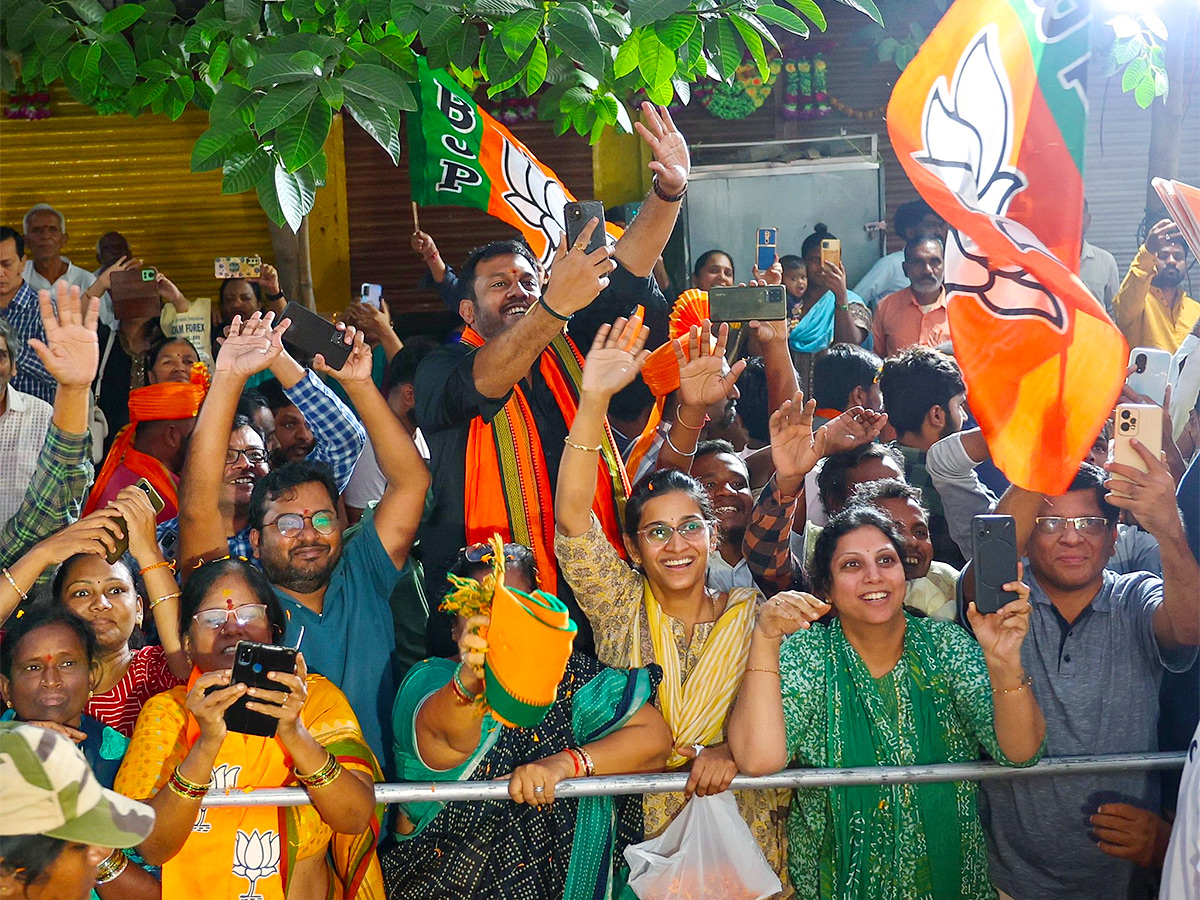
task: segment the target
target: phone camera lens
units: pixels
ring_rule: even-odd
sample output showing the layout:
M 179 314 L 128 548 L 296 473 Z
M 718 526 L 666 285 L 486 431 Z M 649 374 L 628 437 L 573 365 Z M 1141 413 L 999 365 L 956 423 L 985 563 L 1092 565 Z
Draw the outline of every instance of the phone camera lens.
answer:
M 986 537 L 988 533 L 986 529 L 980 529 L 979 534 L 978 532 L 979 537 Z
M 1120 427 L 1123 432 L 1129 432 L 1131 425 L 1127 422 L 1122 422 Z
M 1135 359 L 1135 368 L 1137 373 L 1144 373 L 1146 368 L 1147 358 L 1145 354 L 1139 354 Z
M 1121 417 L 1122 419 L 1127 420 L 1129 419 L 1131 414 L 1129 410 L 1122 410 Z

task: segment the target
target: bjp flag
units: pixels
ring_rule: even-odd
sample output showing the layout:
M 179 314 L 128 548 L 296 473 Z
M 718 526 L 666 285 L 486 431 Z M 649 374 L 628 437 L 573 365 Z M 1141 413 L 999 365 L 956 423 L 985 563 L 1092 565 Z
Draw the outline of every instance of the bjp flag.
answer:
M 545 267 L 549 268 L 561 237 L 566 231 L 564 205 L 575 198 L 560 179 L 502 124 L 475 103 L 471 96 L 444 69 L 432 70 L 423 58 L 418 57 L 420 84 L 418 112 L 407 116 L 412 196 L 417 205 L 446 205 L 478 208 L 518 229 Z M 612 224 L 606 229 L 615 240 L 623 231 Z
M 888 132 L 900 162 L 924 199 L 954 228 L 946 249 L 946 285 L 952 341 L 968 387 L 970 407 L 982 427 L 994 460 L 1014 484 L 1043 493 L 1064 492 L 1117 400 L 1124 377 L 1128 345 L 1077 275 L 1081 236 L 1089 17 L 1087 4 L 1063 4 L 1025 0 L 956 0 L 897 81 L 887 109 Z

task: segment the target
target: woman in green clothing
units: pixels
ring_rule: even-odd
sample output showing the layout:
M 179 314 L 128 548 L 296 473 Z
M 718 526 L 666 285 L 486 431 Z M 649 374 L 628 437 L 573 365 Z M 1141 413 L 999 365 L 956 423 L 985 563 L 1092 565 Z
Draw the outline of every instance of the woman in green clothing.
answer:
M 1020 663 L 1020 648 L 1028 629 L 1029 589 L 1019 581 L 1004 586 L 1019 597 L 993 615 L 980 615 L 971 604 L 967 613 L 978 642 L 953 623 L 910 617 L 902 609 L 905 590 L 902 543 L 892 521 L 878 510 L 856 506 L 834 517 L 817 542 L 810 577 L 817 595 L 779 594 L 761 609 L 752 639 L 746 677 L 729 726 L 729 740 L 740 772 L 767 775 L 788 765 L 826 767 L 923 764 L 977 760 L 981 746 L 1002 765 L 1030 765 L 1038 759 L 1045 732 L 1044 720 Z M 797 789 L 789 816 L 789 869 L 798 897 L 843 900 L 981 900 L 997 896 L 990 883 L 974 782 Z M 809 627 L 832 607 L 837 616 L 831 625 Z

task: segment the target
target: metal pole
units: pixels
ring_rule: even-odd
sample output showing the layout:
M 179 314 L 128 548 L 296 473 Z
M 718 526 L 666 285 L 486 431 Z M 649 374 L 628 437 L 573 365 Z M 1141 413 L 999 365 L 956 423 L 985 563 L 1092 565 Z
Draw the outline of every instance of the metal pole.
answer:
M 992 762 L 945 763 L 922 766 L 866 767 L 839 769 L 793 769 L 766 776 L 737 776 L 731 786 L 736 789 L 755 789 L 922 783 L 1054 776 L 1058 777 L 1109 772 L 1144 772 L 1181 768 L 1187 755 L 1182 752 L 1048 758 L 1029 768 L 1004 767 Z M 444 802 L 507 799 L 508 780 L 497 781 L 396 784 L 376 784 L 376 799 L 382 803 L 438 801 Z M 621 775 L 565 780 L 555 787 L 555 798 L 603 795 L 663 793 L 682 790 L 688 778 L 686 773 L 646 775 Z M 265 805 L 272 806 L 309 805 L 308 793 L 301 788 L 274 788 L 248 791 L 210 792 L 202 803 L 204 807 Z

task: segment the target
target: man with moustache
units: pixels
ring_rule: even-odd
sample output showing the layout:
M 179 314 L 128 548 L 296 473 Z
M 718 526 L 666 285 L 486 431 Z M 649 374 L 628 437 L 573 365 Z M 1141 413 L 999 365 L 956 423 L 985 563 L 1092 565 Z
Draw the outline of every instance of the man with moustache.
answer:
M 1189 296 L 1183 286 L 1187 265 L 1187 249 L 1177 225 L 1169 219 L 1163 219 L 1152 227 L 1132 264 L 1113 303 L 1115 321 L 1131 347 L 1147 347 L 1161 349 L 1173 354 L 1200 318 L 1200 302 Z
M 874 350 L 881 357 L 886 358 L 914 345 L 936 347 L 950 340 L 950 330 L 947 315 L 947 300 L 943 284 L 943 247 L 940 239 L 932 235 L 920 235 L 905 245 L 903 270 L 910 282 L 909 286 L 882 299 L 876 311 L 873 322 Z

